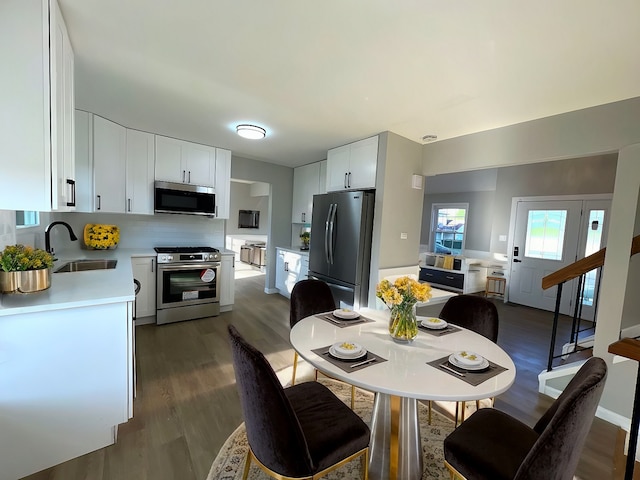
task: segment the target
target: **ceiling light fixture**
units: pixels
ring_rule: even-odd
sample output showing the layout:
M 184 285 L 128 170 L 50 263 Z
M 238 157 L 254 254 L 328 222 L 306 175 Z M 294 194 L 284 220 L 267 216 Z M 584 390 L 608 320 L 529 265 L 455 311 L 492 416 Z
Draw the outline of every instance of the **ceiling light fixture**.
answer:
M 251 139 L 263 139 L 266 135 L 266 130 L 263 128 L 258 126 L 246 124 L 241 124 L 236 126 L 236 130 L 238 134 L 244 138 Z
M 422 140 L 426 142 L 431 142 L 437 140 L 437 135 L 429 134 L 422 136 Z

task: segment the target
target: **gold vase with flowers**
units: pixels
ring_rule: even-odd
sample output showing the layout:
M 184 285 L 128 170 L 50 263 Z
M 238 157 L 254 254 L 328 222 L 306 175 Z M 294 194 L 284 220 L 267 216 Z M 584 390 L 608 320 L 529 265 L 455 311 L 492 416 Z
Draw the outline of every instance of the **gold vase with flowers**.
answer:
M 376 294 L 390 309 L 389 334 L 396 342 L 410 342 L 417 336 L 418 330 L 418 326 L 416 312 L 416 302 L 426 302 L 431 296 L 431 288 L 429 284 L 420 282 L 408 276 L 403 276 L 392 282 L 388 280 L 383 280 L 376 286 Z
M 28 246 L 19 244 L 6 247 L 0 254 L 0 292 L 5 293 L 32 293 L 48 289 L 51 284 L 51 270 L 53 266 L 53 256 L 46 251 Z

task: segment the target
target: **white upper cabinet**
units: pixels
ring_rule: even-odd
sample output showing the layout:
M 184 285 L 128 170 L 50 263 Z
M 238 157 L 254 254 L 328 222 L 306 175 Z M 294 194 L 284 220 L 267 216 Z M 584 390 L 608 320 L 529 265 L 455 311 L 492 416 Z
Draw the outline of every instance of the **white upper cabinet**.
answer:
M 321 185 L 324 183 L 321 178 L 321 162 L 311 163 L 294 169 L 292 212 L 292 223 L 311 223 L 313 199 L 313 195 L 321 193 Z
M 154 214 L 154 180 L 155 148 L 154 135 L 149 133 L 131 129 L 126 129 L 126 212 L 137 214 Z
M 155 180 L 206 186 L 215 187 L 215 173 L 216 151 L 215 147 L 208 146 L 156 135 L 156 153 Z
M 232 155 L 230 150 L 216 148 L 215 177 L 215 191 L 216 213 L 216 218 L 228 219 L 230 214 L 230 192 L 231 170 L 231 159 Z
M 14 210 L 61 211 L 72 210 L 75 196 L 74 143 L 73 51 L 62 15 L 55 0 L 3 0 L 0 18 L 0 61 L 4 74 L 0 75 L 0 103 L 2 110 L 0 117 L 0 160 L 5 172 L 0 177 L 0 209 Z
M 327 170 L 326 181 L 327 191 L 366 189 L 375 188 L 378 152 L 378 135 L 363 140 L 329 150 L 327 158 Z
M 94 189 L 94 211 L 110 213 L 125 213 L 126 163 L 126 128 L 94 114 L 93 127 L 93 167 Z

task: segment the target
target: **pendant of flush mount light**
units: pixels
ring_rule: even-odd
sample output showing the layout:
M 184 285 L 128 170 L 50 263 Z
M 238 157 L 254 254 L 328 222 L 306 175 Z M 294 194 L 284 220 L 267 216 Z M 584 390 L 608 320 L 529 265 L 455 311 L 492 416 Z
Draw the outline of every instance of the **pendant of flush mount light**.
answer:
M 236 127 L 237 134 L 244 138 L 251 139 L 263 139 L 266 135 L 266 130 L 263 128 L 258 126 L 247 124 L 241 124 Z

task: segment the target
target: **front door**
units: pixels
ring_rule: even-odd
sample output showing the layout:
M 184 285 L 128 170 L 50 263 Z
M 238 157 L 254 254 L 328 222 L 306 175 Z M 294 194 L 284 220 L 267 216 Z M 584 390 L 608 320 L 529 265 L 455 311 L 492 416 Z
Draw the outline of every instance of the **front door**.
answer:
M 557 201 L 522 201 L 517 203 L 516 212 L 516 220 L 510 277 L 509 298 L 511 302 L 551 311 L 555 310 L 557 286 L 543 291 L 541 287 L 542 278 L 576 261 L 581 219 L 582 200 L 577 200 Z M 560 312 L 571 315 L 571 301 L 573 285 L 564 284 Z
M 557 287 L 542 291 L 541 282 L 543 277 L 596 252 L 605 246 L 610 204 L 610 199 L 587 199 L 583 200 L 544 200 L 518 201 L 516 208 L 514 247 L 511 266 L 511 278 L 509 290 L 509 301 L 551 311 L 555 310 Z M 594 320 L 596 307 L 595 294 L 598 289 L 598 270 L 593 270 L 586 275 L 584 292 L 580 309 L 580 318 Z M 560 308 L 561 314 L 574 315 L 578 284 L 577 279 L 564 284 Z

